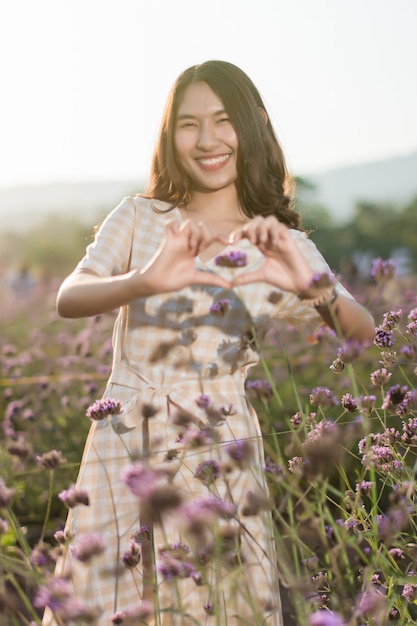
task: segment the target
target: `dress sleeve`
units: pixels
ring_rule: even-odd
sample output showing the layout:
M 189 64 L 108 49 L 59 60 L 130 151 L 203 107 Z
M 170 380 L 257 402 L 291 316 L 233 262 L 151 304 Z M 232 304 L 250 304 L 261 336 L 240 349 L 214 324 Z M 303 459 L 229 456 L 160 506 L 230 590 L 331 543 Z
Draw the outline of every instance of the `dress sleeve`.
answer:
M 299 330 L 304 337 L 310 336 L 323 321 L 320 315 L 313 307 L 305 305 L 295 294 L 287 292 L 283 298 L 278 302 L 274 317 L 285 320 Z M 303 231 L 291 230 L 291 234 L 314 273 L 321 273 L 326 272 L 333 274 L 329 266 L 319 251 L 314 243 Z M 336 281 L 337 292 L 353 299 L 353 297 L 339 281 Z
M 93 271 L 100 276 L 112 276 L 124 273 L 128 270 L 129 260 L 134 232 L 135 226 L 135 204 L 133 198 L 125 197 L 122 201 L 104 220 L 96 234 L 94 241 L 87 247 L 85 255 L 77 265 L 77 269 L 88 269 Z

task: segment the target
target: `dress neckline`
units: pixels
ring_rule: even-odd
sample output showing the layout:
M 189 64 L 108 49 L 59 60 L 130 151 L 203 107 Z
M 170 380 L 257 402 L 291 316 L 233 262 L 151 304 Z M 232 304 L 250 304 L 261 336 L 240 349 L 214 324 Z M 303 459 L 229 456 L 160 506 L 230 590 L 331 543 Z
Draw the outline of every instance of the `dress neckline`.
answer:
M 247 239 L 242 239 L 232 246 L 225 246 L 219 250 L 216 254 L 212 255 L 207 259 L 203 259 L 198 255 L 196 258 L 202 265 L 207 266 L 215 264 L 215 259 L 219 256 L 223 254 L 228 250 L 232 250 L 234 248 L 246 248 L 249 242 Z M 184 219 L 179 208 L 175 206 L 174 210 L 182 223 Z

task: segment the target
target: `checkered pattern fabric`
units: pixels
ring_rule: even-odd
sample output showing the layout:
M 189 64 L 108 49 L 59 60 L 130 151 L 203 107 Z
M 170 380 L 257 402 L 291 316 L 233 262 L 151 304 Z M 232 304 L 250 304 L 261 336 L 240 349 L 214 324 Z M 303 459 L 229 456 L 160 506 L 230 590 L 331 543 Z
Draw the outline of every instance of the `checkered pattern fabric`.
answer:
M 245 396 L 244 385 L 248 370 L 260 360 L 255 341 L 261 340 L 273 319 L 286 319 L 307 335 L 322 321 L 316 311 L 302 304 L 294 294 L 283 292 L 280 299 L 270 298 L 272 287 L 258 283 L 231 290 L 205 286 L 190 287 L 181 291 L 136 300 L 120 310 L 113 334 L 114 364 L 105 396 L 121 399 L 125 408 L 115 429 L 108 421 L 93 424 L 86 444 L 77 485 L 90 493 L 90 507 L 76 507 L 69 516 L 67 528 L 78 536 L 91 532 L 98 533 L 105 539 L 106 551 L 87 566 L 65 556 L 58 565 L 58 574 L 71 568 L 76 597 L 103 609 L 99 626 L 110 625 L 112 613 L 147 600 L 157 603 L 160 611 L 159 624 L 166 626 L 208 625 L 214 623 L 208 608 L 213 605 L 219 616 L 217 623 L 232 625 L 247 623 L 269 626 L 282 626 L 271 516 L 268 512 L 242 517 L 241 512 L 248 492 L 268 494 L 263 473 L 264 462 L 262 440 L 257 417 Z M 191 577 L 170 581 L 157 569 L 162 547 L 189 541 L 193 555 L 205 546 L 191 544 L 182 519 L 173 514 L 154 526 L 156 571 L 145 546 L 142 561 L 137 568 L 129 569 L 121 563 L 121 556 L 128 549 L 131 535 L 147 520 L 138 500 L 121 480 L 121 471 L 136 459 L 162 469 L 168 465 L 173 488 L 178 489 L 185 502 L 193 502 L 212 493 L 237 506 L 238 516 L 215 527 L 212 539 L 229 534 L 237 538 L 242 566 L 204 566 L 204 584 L 198 586 Z M 78 267 L 90 269 L 104 277 L 124 273 L 130 268 L 143 268 L 154 254 L 163 239 L 166 219 L 182 219 L 177 208 L 165 215 L 157 212 L 169 208 L 165 203 L 128 197 L 107 217 Z M 185 446 L 183 436 L 207 426 L 208 412 L 195 401 L 202 394 L 207 396 L 216 416 L 216 442 L 195 448 Z M 261 253 L 245 239 L 237 247 L 248 255 L 248 267 L 236 269 L 217 267 L 214 260 L 196 262 L 202 271 L 231 273 L 253 269 L 263 262 Z M 292 235 L 315 272 L 328 271 L 328 267 L 315 246 L 304 233 L 293 230 Z M 229 469 L 209 488 L 195 477 L 197 469 L 208 460 Z M 240 466 L 230 462 L 230 444 L 243 441 L 250 442 L 250 463 Z M 229 300 L 229 311 L 223 316 L 210 312 L 210 307 L 219 300 Z M 148 420 L 143 417 L 146 405 L 154 406 L 158 413 Z M 186 428 L 179 423 L 178 415 L 187 415 L 190 420 Z M 47 611 L 44 626 L 56 623 Z

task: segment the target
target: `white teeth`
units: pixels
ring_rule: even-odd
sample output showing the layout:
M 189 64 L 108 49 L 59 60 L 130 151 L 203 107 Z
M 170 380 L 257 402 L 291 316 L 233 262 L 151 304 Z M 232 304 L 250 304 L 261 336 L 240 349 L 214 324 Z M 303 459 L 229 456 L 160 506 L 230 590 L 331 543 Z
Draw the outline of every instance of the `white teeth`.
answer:
M 202 164 L 206 165 L 210 165 L 218 163 L 224 162 L 228 159 L 230 155 L 225 155 L 206 159 L 202 158 L 198 159 Z

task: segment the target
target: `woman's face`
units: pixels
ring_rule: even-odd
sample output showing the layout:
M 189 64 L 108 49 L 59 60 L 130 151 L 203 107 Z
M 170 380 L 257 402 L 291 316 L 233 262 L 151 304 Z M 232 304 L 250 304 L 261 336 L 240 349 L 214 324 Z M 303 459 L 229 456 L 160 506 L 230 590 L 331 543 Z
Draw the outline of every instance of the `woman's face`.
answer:
M 237 177 L 237 159 L 238 141 L 236 133 L 228 117 L 221 100 L 205 82 L 197 82 L 189 85 L 186 89 L 178 110 L 175 129 L 175 146 L 177 157 L 182 167 L 190 178 L 196 191 L 214 191 L 222 189 L 234 184 Z

